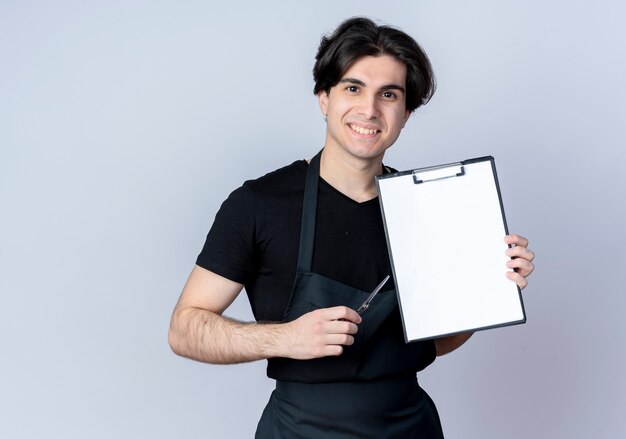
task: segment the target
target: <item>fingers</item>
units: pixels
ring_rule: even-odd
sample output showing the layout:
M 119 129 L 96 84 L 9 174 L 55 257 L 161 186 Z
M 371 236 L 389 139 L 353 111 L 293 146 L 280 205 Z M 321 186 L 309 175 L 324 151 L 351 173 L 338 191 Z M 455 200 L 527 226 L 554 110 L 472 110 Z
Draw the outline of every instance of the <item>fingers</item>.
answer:
M 326 345 L 328 346 L 324 346 L 323 350 L 317 356 L 316 354 L 314 358 L 329 356 L 338 356 L 342 354 L 343 352 L 343 346 L 339 345 Z
M 524 289 L 527 286 L 528 282 L 520 273 L 514 272 L 506 272 L 506 276 L 511 280 L 515 282 L 520 289 Z
M 354 343 L 354 338 L 352 335 L 344 334 L 328 334 L 326 338 L 326 343 L 329 345 L 336 345 L 349 346 Z
M 341 355 L 345 346 L 351 346 L 354 342 L 354 336 L 358 331 L 357 323 L 361 323 L 361 317 L 352 309 L 342 306 L 318 309 L 305 314 L 293 321 L 285 324 L 288 330 L 286 333 L 287 357 L 298 359 L 308 359 L 334 355 Z
M 335 334 L 326 336 L 325 342 L 313 347 L 311 354 L 308 358 L 317 358 L 327 356 L 337 356 L 342 354 L 344 350 L 344 346 L 351 346 L 354 342 L 354 338 L 351 336 L 343 334 Z
M 358 327 L 353 323 L 345 321 L 330 321 L 325 326 L 326 333 L 322 337 L 322 342 L 320 347 L 321 351 L 315 356 L 337 356 L 343 353 L 344 346 L 349 346 L 354 344 L 354 336 L 350 334 L 356 334 Z
M 325 333 L 330 334 L 356 334 L 358 331 L 358 326 L 351 322 L 344 320 L 336 320 L 328 322 L 325 326 Z
M 533 261 L 535 257 L 534 252 L 525 247 L 519 246 L 509 248 L 506 252 L 507 255 L 513 258 L 522 258 L 528 261 Z
M 504 239 L 507 244 L 512 245 L 523 247 L 528 247 L 529 241 L 524 237 L 520 235 L 515 234 L 505 235 Z
M 350 308 L 342 306 L 337 306 L 339 307 L 327 308 L 318 310 L 321 314 L 322 323 L 318 329 L 325 334 L 356 334 L 358 331 L 357 323 L 362 321 L 360 315 Z
M 529 261 L 525 259 L 521 258 L 518 258 L 507 261 L 507 267 L 513 269 L 523 277 L 526 277 L 532 273 L 534 269 L 534 265 Z
M 358 327 L 356 324 L 346 320 L 328 320 L 322 317 L 313 327 L 313 331 L 316 335 L 337 334 L 356 334 L 358 331 Z
M 354 310 L 348 307 L 344 306 L 335 306 L 337 307 L 326 308 L 322 310 L 324 314 L 323 318 L 330 320 L 343 320 L 351 322 L 355 324 L 360 324 L 362 320 L 361 316 Z
M 534 265 L 532 262 L 535 258 L 535 253 L 527 248 L 529 243 L 528 239 L 520 235 L 514 234 L 506 235 L 504 239 L 506 243 L 514 246 L 506 250 L 506 255 L 513 259 L 507 262 L 507 267 L 514 270 L 514 274 L 519 275 L 523 282 L 517 276 L 513 276 L 512 280 L 516 282 L 520 288 L 524 288 L 528 282 L 524 279 L 534 271 Z M 509 274 L 506 275 L 510 278 Z

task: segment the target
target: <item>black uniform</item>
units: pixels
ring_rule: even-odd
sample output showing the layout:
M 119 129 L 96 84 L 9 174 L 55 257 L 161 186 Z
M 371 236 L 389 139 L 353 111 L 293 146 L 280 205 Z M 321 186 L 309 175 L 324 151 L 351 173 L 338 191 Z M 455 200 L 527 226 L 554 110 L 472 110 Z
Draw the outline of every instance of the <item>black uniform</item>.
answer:
M 318 201 L 319 153 L 308 166 L 302 160 L 253 182 L 248 182 L 229 197 L 220 210 L 197 264 L 245 285 L 257 320 L 290 321 L 313 309 L 341 305 L 357 308 L 381 279 L 391 272 L 378 200 L 357 203 L 335 190 L 322 180 Z M 405 344 L 393 284 L 392 289 L 379 293 L 363 317 L 353 345 L 345 347 L 343 355 L 303 361 L 280 358 L 268 359 L 268 376 L 277 380 L 277 385 L 259 423 L 257 438 L 438 438 L 443 436 L 434 404 L 417 383 L 415 373 L 434 361 L 435 349 L 432 341 Z M 285 295 L 285 284 L 291 274 L 292 286 Z M 306 186 L 303 191 L 304 175 L 297 177 L 300 172 L 306 173 Z M 299 210 L 302 216 L 294 221 L 294 214 Z

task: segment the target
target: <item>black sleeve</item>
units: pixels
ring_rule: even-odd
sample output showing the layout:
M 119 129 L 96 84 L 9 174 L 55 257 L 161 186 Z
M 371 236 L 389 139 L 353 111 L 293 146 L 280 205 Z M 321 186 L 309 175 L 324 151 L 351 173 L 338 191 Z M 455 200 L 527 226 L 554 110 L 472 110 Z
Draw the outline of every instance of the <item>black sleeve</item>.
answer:
M 203 248 L 196 261 L 197 265 L 238 283 L 246 284 L 254 270 L 255 226 L 253 198 L 249 192 L 249 188 L 245 185 L 233 191 L 223 203 L 216 215 L 215 220 L 208 234 Z

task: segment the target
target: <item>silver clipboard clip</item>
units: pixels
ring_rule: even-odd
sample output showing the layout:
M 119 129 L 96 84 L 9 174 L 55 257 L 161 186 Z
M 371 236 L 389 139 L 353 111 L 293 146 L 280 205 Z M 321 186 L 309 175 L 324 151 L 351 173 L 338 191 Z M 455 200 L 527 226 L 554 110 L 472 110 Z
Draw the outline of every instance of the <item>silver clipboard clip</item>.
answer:
M 449 164 L 418 169 L 413 171 L 412 172 L 414 184 L 419 184 L 431 181 L 435 181 L 448 178 L 457 177 L 465 175 L 465 168 L 461 162 L 457 162 Z

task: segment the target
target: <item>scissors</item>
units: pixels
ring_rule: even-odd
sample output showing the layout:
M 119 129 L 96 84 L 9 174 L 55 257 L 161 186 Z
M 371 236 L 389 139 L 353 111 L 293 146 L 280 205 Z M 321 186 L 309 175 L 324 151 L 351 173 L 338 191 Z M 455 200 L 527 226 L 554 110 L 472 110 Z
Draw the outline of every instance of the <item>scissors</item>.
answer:
M 361 305 L 357 310 L 357 313 L 361 315 L 364 312 L 369 308 L 370 303 L 386 283 L 390 277 L 390 275 L 387 275 L 375 289 L 371 292 L 367 298 Z

